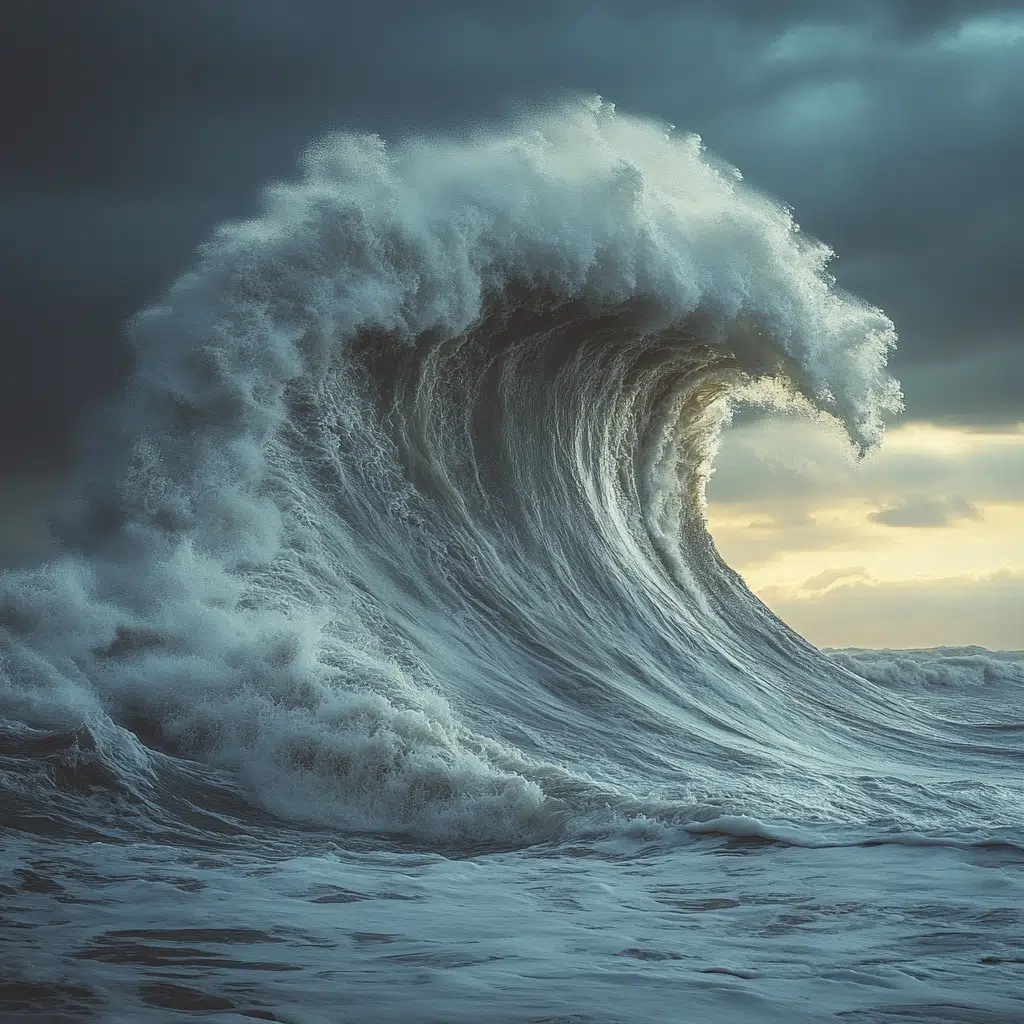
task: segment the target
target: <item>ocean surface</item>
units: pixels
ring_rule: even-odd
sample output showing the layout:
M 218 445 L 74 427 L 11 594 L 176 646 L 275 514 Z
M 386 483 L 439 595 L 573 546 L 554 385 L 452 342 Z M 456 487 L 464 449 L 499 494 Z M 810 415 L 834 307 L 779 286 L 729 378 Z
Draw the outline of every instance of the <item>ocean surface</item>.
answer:
M 59 544 L 45 562 L 0 575 L 0 1018 L 4 1021 L 560 1022 L 815 1021 L 1020 1024 L 1024 1009 L 1024 654 L 973 649 L 820 652 L 777 619 L 718 556 L 706 526 L 705 491 L 722 429 L 748 403 L 825 411 L 866 451 L 902 403 L 886 365 L 896 334 L 884 314 L 838 289 L 827 268 L 831 252 L 692 138 L 587 99 L 529 115 L 505 129 L 393 143 L 339 133 L 310 149 L 295 180 L 266 188 L 258 217 L 218 228 L 188 272 L 128 326 L 137 366 L 123 397 L 84 428 L 78 478 L 54 528 Z

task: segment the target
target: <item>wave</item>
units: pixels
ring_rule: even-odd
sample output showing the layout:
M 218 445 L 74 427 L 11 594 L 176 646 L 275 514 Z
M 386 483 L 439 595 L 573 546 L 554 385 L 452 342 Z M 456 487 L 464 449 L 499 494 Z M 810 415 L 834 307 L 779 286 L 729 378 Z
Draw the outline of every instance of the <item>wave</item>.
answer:
M 60 520 L 61 553 L 45 566 L 8 573 L 0 583 L 1 712 L 28 727 L 110 736 L 111 722 L 141 758 L 171 755 L 228 770 L 273 814 L 358 831 L 526 840 L 599 830 L 610 821 L 667 824 L 746 813 L 801 819 L 862 820 L 890 815 L 898 780 L 879 796 L 855 781 L 868 765 L 935 761 L 935 724 L 901 696 L 817 651 L 772 616 L 719 559 L 705 526 L 704 491 L 720 434 L 738 401 L 800 402 L 835 416 L 862 449 L 876 443 L 902 398 L 885 365 L 896 335 L 882 312 L 840 291 L 827 271 L 830 249 L 802 233 L 786 207 L 758 193 L 689 137 L 585 99 L 465 138 L 384 142 L 377 137 L 333 134 L 306 153 L 298 180 L 267 188 L 258 217 L 222 226 L 164 298 L 130 322 L 137 366 L 123 400 L 93 425 L 74 502 Z

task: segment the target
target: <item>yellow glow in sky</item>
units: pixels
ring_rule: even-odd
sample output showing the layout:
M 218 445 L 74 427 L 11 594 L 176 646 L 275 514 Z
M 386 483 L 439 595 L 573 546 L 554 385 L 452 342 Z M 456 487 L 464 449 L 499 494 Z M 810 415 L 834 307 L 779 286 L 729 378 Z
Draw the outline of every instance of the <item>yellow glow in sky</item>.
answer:
M 1001 432 L 911 424 L 891 429 L 882 447 L 859 463 L 851 459 L 841 439 L 806 421 L 788 419 L 735 428 L 727 434 L 709 490 L 709 522 L 719 551 L 761 597 L 813 641 L 831 646 L 933 646 L 976 643 L 991 647 L 1024 648 L 1024 430 Z M 997 592 L 1012 606 L 983 616 L 977 609 Z M 923 611 L 935 605 L 932 621 Z

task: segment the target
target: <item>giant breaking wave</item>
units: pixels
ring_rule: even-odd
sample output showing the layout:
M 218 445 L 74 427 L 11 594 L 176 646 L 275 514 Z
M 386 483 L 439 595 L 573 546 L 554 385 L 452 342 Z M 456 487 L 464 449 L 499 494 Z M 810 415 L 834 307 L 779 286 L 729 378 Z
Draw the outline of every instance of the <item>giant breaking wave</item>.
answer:
M 227 769 L 256 801 L 275 814 L 351 830 L 517 842 L 615 829 L 661 829 L 738 814 L 854 822 L 889 813 L 893 796 L 858 785 L 859 765 L 891 756 L 893 767 L 932 756 L 906 707 L 789 632 L 718 558 L 706 529 L 703 494 L 719 434 L 735 405 L 768 384 L 833 415 L 862 448 L 876 443 L 901 394 L 885 367 L 895 334 L 884 314 L 834 288 L 827 247 L 801 233 L 786 208 L 748 188 L 733 169 L 707 157 L 698 139 L 627 117 L 600 100 L 569 103 L 500 132 L 387 145 L 375 136 L 332 135 L 307 153 L 299 180 L 267 189 L 259 217 L 222 227 L 167 295 L 130 324 L 138 364 L 123 402 L 94 427 L 75 502 L 60 522 L 61 554 L 47 565 L 7 574 L 0 585 L 3 662 L 0 708 L 14 732 L 65 736 L 65 746 L 137 789 L 173 764 Z

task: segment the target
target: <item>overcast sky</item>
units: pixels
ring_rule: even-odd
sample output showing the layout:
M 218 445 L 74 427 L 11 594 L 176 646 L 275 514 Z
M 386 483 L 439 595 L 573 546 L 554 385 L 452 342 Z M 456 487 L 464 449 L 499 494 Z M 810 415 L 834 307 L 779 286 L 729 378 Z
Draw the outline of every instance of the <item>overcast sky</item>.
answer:
M 376 131 L 384 135 L 452 129 L 575 90 L 602 94 L 630 113 L 650 114 L 703 136 L 709 148 L 741 169 L 748 181 L 790 203 L 801 226 L 836 247 L 839 283 L 886 309 L 902 338 L 893 366 L 905 387 L 908 419 L 998 433 L 1024 419 L 1024 295 L 1020 238 L 1024 235 L 1024 4 L 952 0 L 687 0 L 352 3 L 342 0 L 27 0 L 5 12 L 0 61 L 8 115 L 0 191 L 6 372 L 0 376 L 0 459 L 10 467 L 58 462 L 83 412 L 120 383 L 129 364 L 119 325 L 189 262 L 191 251 L 219 220 L 251 211 L 262 183 L 291 174 L 300 148 L 331 127 Z M 921 490 L 867 511 L 875 528 L 897 530 L 899 520 L 940 519 L 947 525 L 985 522 L 971 494 Z

